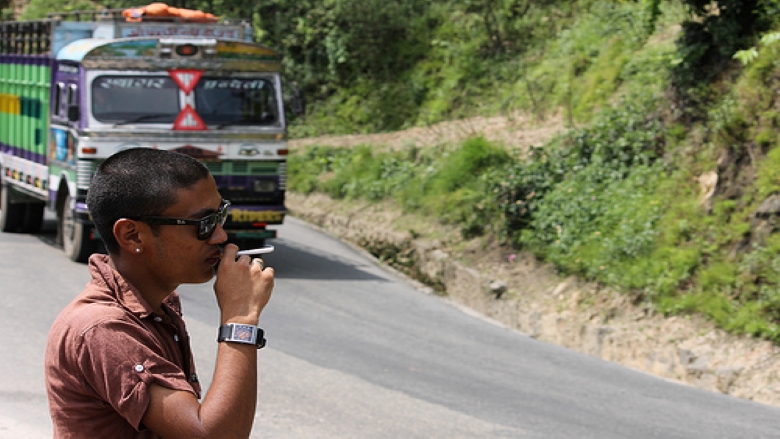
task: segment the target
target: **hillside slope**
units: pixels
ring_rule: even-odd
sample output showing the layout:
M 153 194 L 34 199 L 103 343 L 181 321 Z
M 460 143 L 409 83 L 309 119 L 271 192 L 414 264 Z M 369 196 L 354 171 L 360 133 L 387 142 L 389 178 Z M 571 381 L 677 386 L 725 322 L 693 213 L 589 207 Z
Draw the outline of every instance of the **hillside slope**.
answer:
M 542 263 L 529 254 L 518 253 L 485 237 L 464 240 L 455 227 L 442 225 L 436 219 L 403 212 L 392 202 L 371 203 L 364 201 L 335 200 L 321 193 L 304 194 L 289 193 L 287 204 L 292 214 L 368 251 L 385 263 L 421 282 L 420 288 L 427 292 L 439 294 L 502 325 L 525 333 L 533 337 L 686 384 L 780 407 L 780 349 L 771 342 L 728 334 L 701 317 L 690 316 L 665 318 L 644 305 L 634 305 L 628 296 L 571 277 L 563 278 L 550 266 Z M 379 149 L 411 144 L 435 145 L 442 142 L 460 141 L 469 136 L 482 135 L 490 139 L 511 139 L 507 144 L 521 150 L 539 142 L 544 142 L 563 129 L 559 121 L 537 122 L 520 118 L 521 124 L 498 117 L 488 119 L 481 118 L 385 134 L 340 136 L 291 140 L 290 147 L 293 152 L 307 145 L 351 146 L 368 145 Z

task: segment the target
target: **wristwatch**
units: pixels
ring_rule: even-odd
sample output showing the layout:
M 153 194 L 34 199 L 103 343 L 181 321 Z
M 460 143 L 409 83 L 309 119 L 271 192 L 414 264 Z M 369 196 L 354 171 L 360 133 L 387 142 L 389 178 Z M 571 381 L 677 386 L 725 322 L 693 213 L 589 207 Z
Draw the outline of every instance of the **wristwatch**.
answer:
M 264 337 L 264 330 L 254 325 L 233 323 L 227 323 L 219 327 L 217 342 L 224 342 L 222 341 L 246 344 L 256 345 L 257 349 L 263 348 L 266 344 L 266 340 Z

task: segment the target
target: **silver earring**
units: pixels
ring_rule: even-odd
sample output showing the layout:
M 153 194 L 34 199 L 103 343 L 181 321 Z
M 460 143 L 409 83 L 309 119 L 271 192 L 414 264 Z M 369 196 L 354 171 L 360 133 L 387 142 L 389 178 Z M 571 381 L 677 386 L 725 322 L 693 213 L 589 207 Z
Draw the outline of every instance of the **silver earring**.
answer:
M 136 248 L 135 251 L 136 253 L 140 253 L 141 251 L 141 249 L 140 248 Z

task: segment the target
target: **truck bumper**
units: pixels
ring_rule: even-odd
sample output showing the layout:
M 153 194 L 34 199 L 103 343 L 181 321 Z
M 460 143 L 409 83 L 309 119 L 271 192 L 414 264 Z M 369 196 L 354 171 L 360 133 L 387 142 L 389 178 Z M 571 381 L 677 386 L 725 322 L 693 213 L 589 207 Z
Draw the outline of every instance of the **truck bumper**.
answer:
M 240 230 L 234 230 L 228 229 L 226 231 L 231 238 L 238 239 L 272 239 L 277 237 L 277 231 L 270 229 Z

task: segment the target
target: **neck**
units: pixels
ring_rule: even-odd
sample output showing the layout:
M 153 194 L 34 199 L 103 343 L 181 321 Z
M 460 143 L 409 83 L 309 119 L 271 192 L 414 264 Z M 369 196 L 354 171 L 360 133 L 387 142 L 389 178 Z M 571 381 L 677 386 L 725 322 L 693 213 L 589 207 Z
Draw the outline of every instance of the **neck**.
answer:
M 136 288 L 155 313 L 162 315 L 164 312 L 162 308 L 162 303 L 179 285 L 165 285 L 160 282 L 150 273 L 144 269 L 142 264 L 131 262 L 117 255 L 109 255 L 109 262 L 111 266 L 131 284 Z

